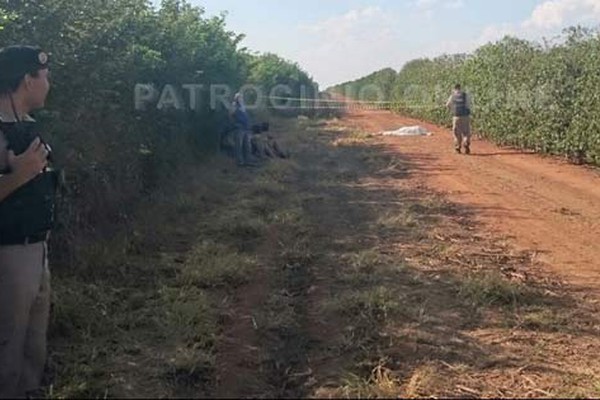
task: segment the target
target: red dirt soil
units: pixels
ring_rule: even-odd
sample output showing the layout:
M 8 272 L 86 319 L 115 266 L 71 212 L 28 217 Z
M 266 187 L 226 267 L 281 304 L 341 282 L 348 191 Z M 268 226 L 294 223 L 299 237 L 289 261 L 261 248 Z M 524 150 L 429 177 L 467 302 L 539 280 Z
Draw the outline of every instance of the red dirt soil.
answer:
M 454 154 L 452 133 L 448 129 L 386 111 L 369 111 L 353 110 L 343 118 L 343 123 L 349 127 L 374 134 L 387 130 L 394 130 L 404 126 L 421 125 L 434 133 L 431 137 L 382 137 L 382 141 L 390 151 L 394 151 L 410 165 L 412 178 L 438 192 L 445 194 L 450 200 L 467 207 L 476 221 L 482 223 L 482 229 L 510 237 L 518 249 L 535 251 L 537 259 L 547 265 L 549 269 L 577 288 L 587 290 L 597 298 L 600 292 L 600 172 L 589 168 L 572 165 L 555 158 L 546 157 L 517 150 L 500 148 L 486 141 L 473 139 L 471 156 Z

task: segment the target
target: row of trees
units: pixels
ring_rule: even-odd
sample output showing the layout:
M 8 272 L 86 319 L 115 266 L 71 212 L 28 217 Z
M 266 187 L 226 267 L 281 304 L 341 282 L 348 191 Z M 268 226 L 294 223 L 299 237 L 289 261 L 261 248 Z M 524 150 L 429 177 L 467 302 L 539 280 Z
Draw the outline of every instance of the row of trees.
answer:
M 381 87 L 378 93 L 379 99 L 393 102 L 394 108 L 403 113 L 441 124 L 448 124 L 448 114 L 443 106 L 453 85 L 460 82 L 474 96 L 474 129 L 501 144 L 533 149 L 540 152 L 566 155 L 575 161 L 600 165 L 600 45 L 600 35 L 595 31 L 578 27 L 566 29 L 561 38 L 555 42 L 538 43 L 511 37 L 481 47 L 471 54 L 447 55 L 432 59 L 420 59 L 409 62 L 397 73 L 392 74 L 389 69 L 377 72 L 357 81 L 338 85 L 331 90 L 358 98 L 357 88 L 371 84 Z
M 271 54 L 256 54 L 241 46 L 243 36 L 227 29 L 224 15 L 210 17 L 184 0 L 164 0 L 158 8 L 147 0 L 21 0 L 4 2 L 0 6 L 0 44 L 36 44 L 51 53 L 52 85 L 47 110 L 35 116 L 43 123 L 55 150 L 59 165 L 67 171 L 67 193 L 60 210 L 61 222 L 55 245 L 62 248 L 55 253 L 67 255 L 73 241 L 83 236 L 107 234 L 117 222 L 126 220 L 143 195 L 148 194 L 165 176 L 176 173 L 181 166 L 199 159 L 218 148 L 219 132 L 227 121 L 226 107 L 211 107 L 210 101 L 201 101 L 198 109 L 158 110 L 153 103 L 143 112 L 135 109 L 134 90 L 137 84 L 153 84 L 159 90 L 167 85 L 203 84 L 200 99 L 206 99 L 211 85 L 228 86 L 234 92 L 247 83 L 263 85 L 266 93 L 276 84 L 285 84 L 298 93 L 302 85 L 314 87 L 314 82 L 298 65 Z

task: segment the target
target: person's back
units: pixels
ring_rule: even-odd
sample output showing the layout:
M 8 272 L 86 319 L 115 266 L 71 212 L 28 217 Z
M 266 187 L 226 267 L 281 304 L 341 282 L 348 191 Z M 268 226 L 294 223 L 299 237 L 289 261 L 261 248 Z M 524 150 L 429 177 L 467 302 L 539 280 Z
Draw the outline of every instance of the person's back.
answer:
M 462 90 L 461 85 L 457 84 L 452 94 L 447 101 L 446 106 L 452 113 L 453 117 L 453 132 L 455 139 L 455 149 L 457 153 L 461 153 L 461 149 L 464 145 L 466 155 L 471 153 L 470 144 L 471 133 L 470 122 L 471 110 L 472 106 L 470 96 Z
M 457 90 L 452 95 L 452 109 L 454 117 L 463 117 L 470 116 L 471 112 L 468 103 L 468 97 L 467 93 L 461 90 Z

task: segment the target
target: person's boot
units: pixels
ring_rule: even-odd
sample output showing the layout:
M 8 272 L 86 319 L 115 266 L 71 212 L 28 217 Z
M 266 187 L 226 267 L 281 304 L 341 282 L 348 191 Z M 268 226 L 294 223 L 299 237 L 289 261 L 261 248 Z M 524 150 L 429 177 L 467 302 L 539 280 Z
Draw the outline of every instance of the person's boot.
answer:
M 456 146 L 455 151 L 457 154 L 461 154 L 462 153 L 461 151 L 461 147 L 457 147 Z
M 471 154 L 470 147 L 468 144 L 466 147 L 465 145 L 465 153 L 466 155 L 470 155 Z

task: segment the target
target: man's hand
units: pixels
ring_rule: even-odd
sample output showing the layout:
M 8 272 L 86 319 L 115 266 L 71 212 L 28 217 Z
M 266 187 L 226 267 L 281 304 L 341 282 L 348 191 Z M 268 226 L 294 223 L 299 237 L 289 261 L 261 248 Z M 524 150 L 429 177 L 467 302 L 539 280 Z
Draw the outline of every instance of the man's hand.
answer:
M 449 110 L 451 110 L 452 102 L 452 97 L 446 102 L 445 107 Z
M 25 152 L 17 156 L 16 156 L 12 150 L 8 153 L 8 163 L 12 173 L 22 182 L 27 182 L 34 178 L 43 171 L 47 164 L 48 151 L 45 146 L 38 137 L 33 141 Z

